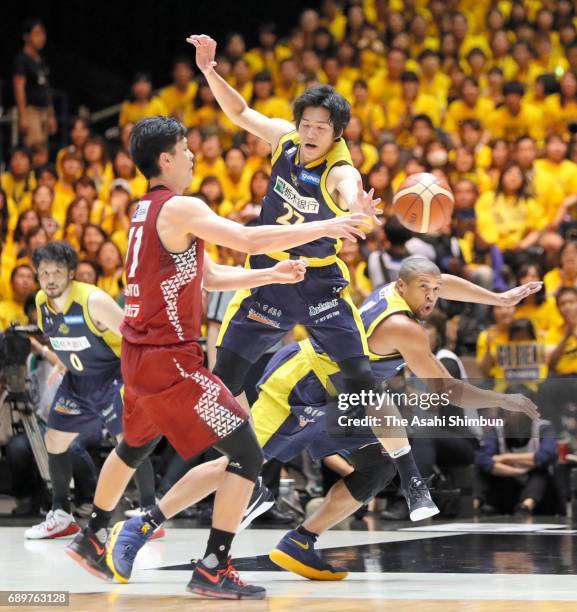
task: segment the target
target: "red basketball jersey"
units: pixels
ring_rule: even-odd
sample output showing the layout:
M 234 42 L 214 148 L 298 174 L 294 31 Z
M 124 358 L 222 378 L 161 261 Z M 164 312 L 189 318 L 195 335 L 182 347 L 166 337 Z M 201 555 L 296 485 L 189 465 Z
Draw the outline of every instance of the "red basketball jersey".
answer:
M 196 237 L 188 249 L 181 253 L 171 253 L 164 248 L 157 233 L 156 225 L 157 217 L 166 201 L 177 194 L 162 185 L 154 188 L 142 197 L 132 218 L 129 236 L 125 271 L 126 279 L 124 321 L 121 329 L 123 337 L 132 344 L 168 345 L 199 340 L 202 311 L 202 290 L 204 242 Z

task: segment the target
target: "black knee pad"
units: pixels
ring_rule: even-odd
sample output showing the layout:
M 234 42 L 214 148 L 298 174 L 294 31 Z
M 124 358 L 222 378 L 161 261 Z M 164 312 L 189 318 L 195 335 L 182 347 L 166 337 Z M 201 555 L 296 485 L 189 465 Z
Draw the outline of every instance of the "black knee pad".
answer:
M 252 366 L 252 363 L 234 352 L 224 348 L 218 348 L 216 362 L 212 373 L 218 376 L 235 397 L 239 396 L 243 392 L 246 378 L 249 371 Z
M 352 473 L 346 476 L 343 480 L 349 491 L 354 498 L 361 503 L 366 504 L 388 485 L 395 476 L 396 470 L 392 461 L 387 456 L 382 453 L 382 447 L 378 444 L 373 444 L 356 451 L 346 458 L 354 465 L 355 469 Z
M 250 423 L 246 422 L 223 440 L 214 445 L 214 448 L 229 458 L 229 464 L 226 471 L 236 474 L 253 482 L 256 482 L 261 470 L 264 460 L 263 452 L 259 445 L 254 431 Z
M 344 391 L 348 393 L 359 393 L 364 390 L 367 391 L 376 389 L 377 382 L 372 370 L 368 357 L 353 357 L 342 361 L 338 364 L 343 375 L 343 380 L 345 387 Z
M 125 439 L 120 442 L 115 449 L 118 456 L 126 465 L 136 470 L 148 456 L 152 453 L 163 436 L 159 436 L 143 446 L 132 446 L 127 443 Z

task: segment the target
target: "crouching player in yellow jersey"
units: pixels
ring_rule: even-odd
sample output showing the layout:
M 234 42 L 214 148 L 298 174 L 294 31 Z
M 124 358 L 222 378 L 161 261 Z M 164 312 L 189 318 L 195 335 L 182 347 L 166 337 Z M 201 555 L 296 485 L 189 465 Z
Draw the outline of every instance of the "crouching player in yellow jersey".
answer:
M 396 474 L 395 466 L 373 433 L 336 436 L 329 425 L 335 415 L 328 415 L 327 395 L 342 388 L 340 368 L 315 341 L 306 340 L 285 346 L 272 359 L 259 383 L 259 397 L 252 409 L 255 429 L 266 459 L 276 458 L 285 463 L 305 449 L 316 459 L 339 453 L 351 464 L 351 472 L 332 487 L 321 506 L 295 530 L 289 531 L 270 554 L 271 561 L 310 580 L 340 580 L 346 577 L 347 569 L 332 567 L 315 554 L 314 545 L 319 535 L 352 514 L 384 488 Z M 418 323 L 432 313 L 438 298 L 481 303 L 512 305 L 539 289 L 540 283 L 530 283 L 501 294 L 495 294 L 455 276 L 441 274 L 436 265 L 423 257 L 407 258 L 401 266 L 398 281 L 371 293 L 360 310 L 370 352 L 371 365 L 376 378 L 381 381 L 391 378 L 405 363 L 418 378 L 445 381 L 452 392 L 452 403 L 463 408 L 499 407 L 513 411 L 522 411 L 535 418 L 538 412 L 532 401 L 520 394 L 502 394 L 480 389 L 462 381 L 453 379 L 431 350 L 426 330 Z M 418 520 L 432 515 L 431 510 L 436 507 L 428 494 L 424 497 L 415 489 L 421 485 L 415 480 L 404 492 L 411 512 L 411 520 Z M 404 429 L 391 435 L 406 435 Z

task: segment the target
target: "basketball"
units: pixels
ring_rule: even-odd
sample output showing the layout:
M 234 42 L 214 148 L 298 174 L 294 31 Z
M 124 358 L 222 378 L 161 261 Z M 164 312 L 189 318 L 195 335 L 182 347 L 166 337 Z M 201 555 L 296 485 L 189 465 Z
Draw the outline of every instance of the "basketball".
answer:
M 448 184 L 429 173 L 418 173 L 409 176 L 400 186 L 393 198 L 393 208 L 398 219 L 406 228 L 419 233 L 428 233 L 437 231 L 450 222 L 454 204 L 454 197 Z

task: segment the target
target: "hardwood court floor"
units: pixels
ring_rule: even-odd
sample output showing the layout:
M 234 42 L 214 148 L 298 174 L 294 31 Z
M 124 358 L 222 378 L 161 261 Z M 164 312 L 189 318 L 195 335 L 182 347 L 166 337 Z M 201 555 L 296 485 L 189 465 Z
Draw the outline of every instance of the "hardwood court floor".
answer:
M 268 560 L 267 554 L 285 532 L 277 530 L 251 529 L 239 535 L 233 549 L 235 563 L 246 580 L 267 586 L 269 598 L 263 602 L 200 600 L 184 591 L 191 574 L 190 559 L 202 553 L 208 533 L 207 529 L 169 528 L 166 539 L 149 543 L 139 554 L 131 583 L 125 585 L 104 583 L 85 572 L 64 554 L 63 550 L 69 540 L 43 541 L 24 541 L 22 527 L 0 527 L 0 590 L 66 590 L 71 592 L 71 610 L 157 611 L 176 610 L 307 612 L 381 611 L 458 612 L 496 612 L 577 611 L 577 534 L 565 525 L 530 526 L 485 523 L 478 527 L 439 522 L 415 530 L 331 531 L 318 540 L 324 559 L 349 567 L 351 573 L 345 581 L 334 583 L 312 582 L 276 569 Z M 18 610 L 40 610 L 19 606 Z

